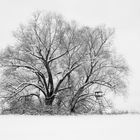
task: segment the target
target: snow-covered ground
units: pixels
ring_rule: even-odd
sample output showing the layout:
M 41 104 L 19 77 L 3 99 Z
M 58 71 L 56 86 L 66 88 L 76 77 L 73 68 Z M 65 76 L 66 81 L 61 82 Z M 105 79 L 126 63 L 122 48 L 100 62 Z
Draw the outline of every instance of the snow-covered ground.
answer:
M 24 116 L 6 115 L 2 115 L 4 116 L 0 116 L 0 140 L 55 140 L 53 139 L 60 140 L 140 140 L 140 115 L 103 115 L 81 116 Z

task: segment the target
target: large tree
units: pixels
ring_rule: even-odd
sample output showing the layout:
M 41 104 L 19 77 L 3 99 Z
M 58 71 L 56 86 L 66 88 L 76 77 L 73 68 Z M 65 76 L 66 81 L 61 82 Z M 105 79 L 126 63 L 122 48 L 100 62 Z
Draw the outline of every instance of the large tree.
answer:
M 52 106 L 56 99 L 58 105 L 62 104 L 69 108 L 70 112 L 75 112 L 79 108 L 84 107 L 81 109 L 88 109 L 93 106 L 96 101 L 94 92 L 99 90 L 103 92 L 107 90 L 108 93 L 122 93 L 126 87 L 126 82 L 125 78 L 128 70 L 128 68 L 123 58 L 119 56 L 117 56 L 112 47 L 112 38 L 114 33 L 114 29 L 107 28 L 104 26 L 100 26 L 95 28 L 85 27 L 78 27 L 75 22 L 67 22 L 60 16 L 52 13 L 46 14 L 40 12 L 36 12 L 31 19 L 28 24 L 20 26 L 14 33 L 14 37 L 16 38 L 16 42 L 14 46 L 8 46 L 5 51 L 1 53 L 0 58 L 0 64 L 3 69 L 3 73 L 1 83 L 1 88 L 4 93 L 3 96 L 7 102 L 13 100 L 11 101 L 17 102 L 21 101 L 21 99 L 30 97 L 31 98 L 35 98 L 41 103 L 47 106 Z

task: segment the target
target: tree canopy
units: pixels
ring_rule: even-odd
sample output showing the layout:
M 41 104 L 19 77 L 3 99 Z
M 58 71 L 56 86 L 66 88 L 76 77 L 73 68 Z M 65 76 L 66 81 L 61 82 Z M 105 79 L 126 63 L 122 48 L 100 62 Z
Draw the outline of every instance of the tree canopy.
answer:
M 4 69 L 0 83 L 1 89 L 1 96 L 8 105 L 11 111 L 22 107 L 22 114 L 26 112 L 28 107 L 30 111 L 34 109 L 39 112 L 43 111 L 58 112 L 56 113 L 64 112 L 64 114 L 68 113 L 79 113 L 95 111 L 95 106 L 97 103 L 97 97 L 94 93 L 107 93 L 116 94 L 125 93 L 128 67 L 124 59 L 113 51 L 113 43 L 114 29 L 103 26 L 99 26 L 94 28 L 83 26 L 85 27 L 80 27 L 74 22 L 68 22 L 64 20 L 62 16 L 52 13 L 35 12 L 28 23 L 24 25 L 20 25 L 18 29 L 14 33 L 14 37 L 16 38 L 16 42 L 14 46 L 9 46 L 0 54 L 0 66 Z

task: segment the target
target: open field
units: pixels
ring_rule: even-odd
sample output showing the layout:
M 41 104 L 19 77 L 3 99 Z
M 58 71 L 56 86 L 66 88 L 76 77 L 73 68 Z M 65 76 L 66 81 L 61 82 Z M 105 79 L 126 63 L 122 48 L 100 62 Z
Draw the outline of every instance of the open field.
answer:
M 103 115 L 81 116 L 45 116 L 47 115 L 41 116 L 26 116 L 6 115 L 2 115 L 4 116 L 0 116 L 0 139 L 3 140 L 51 140 L 55 139 L 60 140 L 98 140 L 102 139 L 107 140 L 139 140 L 140 138 L 140 115 Z

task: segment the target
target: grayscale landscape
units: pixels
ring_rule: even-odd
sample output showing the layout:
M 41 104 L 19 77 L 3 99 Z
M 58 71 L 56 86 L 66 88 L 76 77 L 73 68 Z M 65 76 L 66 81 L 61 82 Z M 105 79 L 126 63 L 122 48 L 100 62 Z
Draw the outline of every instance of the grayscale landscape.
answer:
M 139 79 L 140 75 L 139 35 L 140 33 L 140 5 L 138 0 L 97 0 L 59 0 L 38 0 L 34 1 L 30 0 L 6 0 L 0 3 L 0 15 L 1 19 L 0 28 L 0 94 L 0 139 L 62 139 L 128 139 L 139 139 L 140 97 Z

